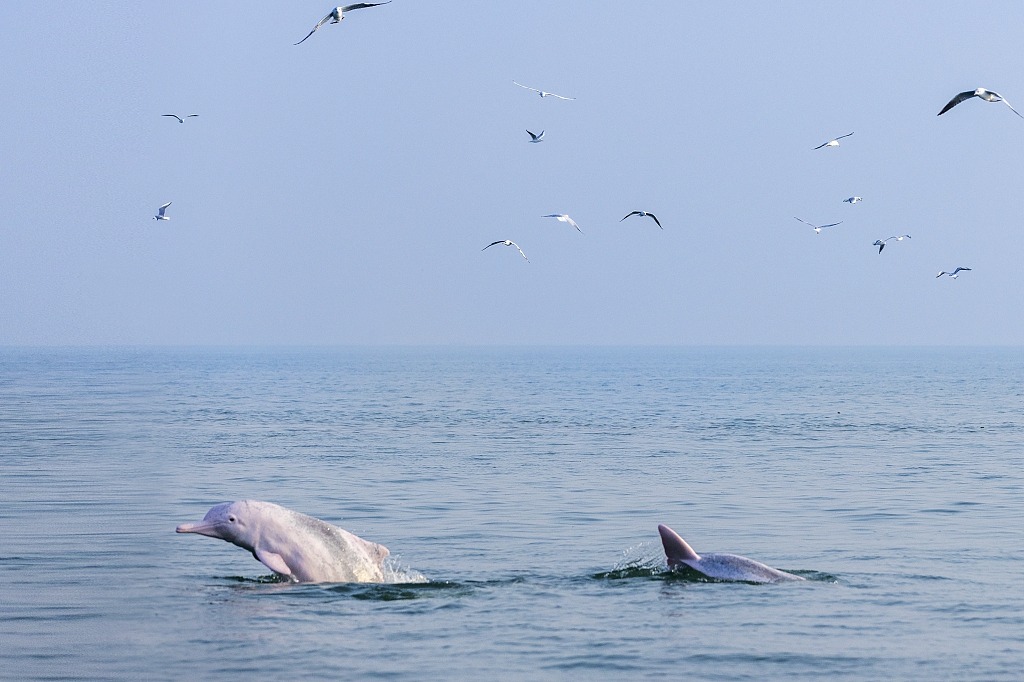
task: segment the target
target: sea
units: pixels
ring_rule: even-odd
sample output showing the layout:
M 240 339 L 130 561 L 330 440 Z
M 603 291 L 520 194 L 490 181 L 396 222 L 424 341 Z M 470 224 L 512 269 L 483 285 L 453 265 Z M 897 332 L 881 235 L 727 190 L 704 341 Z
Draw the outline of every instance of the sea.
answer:
M 743 680 L 1019 680 L 1024 678 L 1024 350 L 1017 348 L 595 348 L 591 347 L 157 348 L 7 348 L 0 348 L 0 678 L 14 680 L 615 680 L 648 679 Z M 217 539 L 174 533 L 177 523 L 199 520 L 214 504 L 241 499 L 263 499 L 320 518 L 391 549 L 386 584 L 294 584 L 281 581 L 247 551 Z M 808 579 L 777 584 L 721 582 L 667 570 L 657 524 L 672 526 L 698 552 L 735 552 Z

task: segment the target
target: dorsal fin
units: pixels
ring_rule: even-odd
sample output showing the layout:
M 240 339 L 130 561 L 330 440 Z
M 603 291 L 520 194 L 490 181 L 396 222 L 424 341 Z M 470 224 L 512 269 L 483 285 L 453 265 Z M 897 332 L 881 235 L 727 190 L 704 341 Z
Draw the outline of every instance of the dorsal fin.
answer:
M 673 567 L 685 561 L 695 561 L 700 560 L 700 556 L 687 544 L 683 538 L 670 528 L 660 523 L 658 527 L 669 566 Z

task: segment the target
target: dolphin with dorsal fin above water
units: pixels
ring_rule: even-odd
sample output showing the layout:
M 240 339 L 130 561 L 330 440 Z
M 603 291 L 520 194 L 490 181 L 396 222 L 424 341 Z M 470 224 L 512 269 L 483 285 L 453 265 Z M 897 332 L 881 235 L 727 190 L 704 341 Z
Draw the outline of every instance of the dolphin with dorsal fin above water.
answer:
M 195 533 L 224 540 L 250 551 L 254 557 L 277 574 L 293 582 L 353 582 L 376 583 L 385 581 L 382 563 L 390 553 L 386 547 L 365 540 L 349 532 L 318 519 L 269 502 L 253 500 L 243 500 L 217 505 L 211 508 L 202 521 L 177 525 L 177 533 Z
M 662 524 L 658 526 L 669 567 L 673 569 L 681 565 L 685 565 L 708 577 L 719 580 L 761 583 L 770 583 L 788 581 L 801 581 L 805 578 L 776 569 L 751 559 L 733 554 L 718 553 L 699 555 L 672 529 Z

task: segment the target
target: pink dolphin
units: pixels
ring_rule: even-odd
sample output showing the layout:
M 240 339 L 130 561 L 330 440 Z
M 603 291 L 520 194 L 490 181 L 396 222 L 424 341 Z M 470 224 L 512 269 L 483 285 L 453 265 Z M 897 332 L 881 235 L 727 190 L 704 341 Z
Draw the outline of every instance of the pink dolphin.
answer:
M 276 573 L 294 582 L 384 582 L 382 563 L 389 554 L 387 547 L 364 540 L 349 532 L 318 519 L 291 510 L 272 503 L 254 500 L 243 500 L 212 506 L 202 521 L 177 525 L 177 533 L 195 533 L 224 540 L 250 551 L 256 559 Z
M 704 575 L 718 580 L 763 583 L 770 583 L 805 579 L 799 576 L 784 572 L 748 558 L 732 554 L 718 553 L 699 555 L 675 531 L 664 525 L 658 526 L 669 567 L 673 569 L 681 565 L 686 565 Z

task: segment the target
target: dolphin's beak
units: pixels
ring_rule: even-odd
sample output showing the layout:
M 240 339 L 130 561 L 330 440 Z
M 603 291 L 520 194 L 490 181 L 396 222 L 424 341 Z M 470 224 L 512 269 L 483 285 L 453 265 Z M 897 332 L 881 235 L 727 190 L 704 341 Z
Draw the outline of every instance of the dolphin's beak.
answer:
M 212 531 L 214 530 L 215 524 L 200 521 L 180 524 L 176 528 L 176 533 L 194 533 L 212 536 Z

